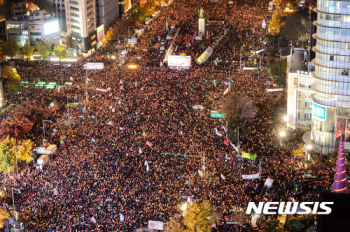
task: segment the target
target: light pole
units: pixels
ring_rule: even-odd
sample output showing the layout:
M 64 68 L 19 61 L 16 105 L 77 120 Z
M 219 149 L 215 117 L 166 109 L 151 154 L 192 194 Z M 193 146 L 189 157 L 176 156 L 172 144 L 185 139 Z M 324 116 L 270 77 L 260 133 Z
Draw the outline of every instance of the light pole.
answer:
M 282 142 L 282 138 L 286 136 L 286 132 L 285 131 L 281 131 L 280 134 L 280 146 L 283 146 Z
M 192 148 L 190 147 L 200 146 L 201 148 L 201 156 L 202 170 L 203 168 L 205 172 L 206 167 L 205 169 L 205 153 L 203 153 L 203 149 L 202 145 L 196 144 L 193 145 L 189 147 Z
M 44 137 L 43 141 L 43 145 L 46 146 L 46 142 L 47 142 L 45 138 L 45 122 L 47 122 L 54 123 L 50 120 L 42 120 L 43 122 L 43 133 Z
M 69 104 L 68 100 L 69 98 L 73 98 L 73 99 L 75 98 L 71 96 L 67 96 L 67 100 L 68 114 L 68 122 L 70 118 Z
M 307 146 L 306 144 L 306 149 L 307 151 L 305 159 L 306 161 L 306 168 L 308 166 L 308 162 L 310 158 L 310 156 L 309 152 L 312 148 L 312 145 L 308 144 Z
M 14 211 L 16 211 L 16 210 L 14 202 L 14 197 L 13 190 L 15 190 L 19 193 L 21 193 L 21 191 L 19 189 L 11 187 L 12 192 L 12 196 L 13 206 Z
M 242 53 L 242 49 L 246 46 L 243 44 L 240 50 L 240 72 L 241 70 L 241 66 L 242 58 L 241 60 Z
M 123 47 L 125 45 L 124 41 L 124 35 L 118 35 L 118 40 L 120 36 L 123 38 L 122 42 L 123 40 Z
M 15 146 L 15 153 L 16 159 L 17 173 L 17 178 L 18 176 L 18 168 L 17 155 L 17 148 L 23 148 L 21 149 L 25 150 L 25 147 L 21 146 Z
M 288 127 L 289 117 L 290 116 L 286 115 L 284 116 L 283 117 L 283 121 L 287 122 L 286 123 L 287 128 Z

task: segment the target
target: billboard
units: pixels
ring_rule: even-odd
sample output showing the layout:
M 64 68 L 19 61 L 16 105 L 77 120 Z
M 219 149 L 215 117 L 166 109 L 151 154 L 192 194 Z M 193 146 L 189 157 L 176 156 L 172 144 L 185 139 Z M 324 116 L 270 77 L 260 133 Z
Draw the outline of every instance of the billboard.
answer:
M 54 33 L 58 33 L 60 30 L 58 20 L 53 20 L 55 21 L 49 21 L 44 23 L 44 31 L 45 35 L 53 34 Z
M 168 67 L 180 67 L 187 68 L 191 67 L 191 56 L 185 56 L 173 55 L 169 55 L 168 58 Z
M 97 38 L 98 42 L 102 42 L 104 34 L 104 24 L 101 24 L 97 29 Z
M 312 112 L 312 116 L 319 120 L 324 121 L 326 120 L 326 108 L 321 106 L 314 103 L 313 102 Z

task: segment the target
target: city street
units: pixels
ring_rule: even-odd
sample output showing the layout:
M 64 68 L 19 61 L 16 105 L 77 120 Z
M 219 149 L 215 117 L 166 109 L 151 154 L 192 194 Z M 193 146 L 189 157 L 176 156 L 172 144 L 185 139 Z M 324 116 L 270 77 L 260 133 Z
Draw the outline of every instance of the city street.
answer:
M 47 143 L 60 146 L 41 171 L 29 164 L 21 169 L 22 175 L 12 178 L 11 184 L 4 173 L 2 183 L 20 190 L 14 193 L 14 203 L 18 213 L 18 221 L 28 232 L 55 231 L 77 231 L 96 232 L 133 231 L 149 227 L 148 220 L 169 223 L 173 219 L 183 223 L 183 213 L 179 208 L 188 198 L 195 202 L 209 201 L 220 216 L 212 227 L 212 231 L 250 231 L 261 227 L 268 216 L 258 215 L 252 225 L 250 214 L 248 222 L 232 221 L 239 208 L 245 213 L 248 202 L 317 201 L 318 191 L 330 188 L 332 170 L 325 168 L 321 171 L 312 163 L 314 179 L 304 177 L 304 161 L 293 156 L 292 150 L 300 148 L 302 134 L 297 130 L 286 130 L 283 117 L 286 111 L 286 91 L 266 92 L 267 87 L 272 85 L 265 56 L 254 52 L 265 49 L 266 30 L 260 25 L 271 17 L 267 9 L 268 1 L 249 0 L 245 1 L 218 1 L 174 0 L 171 5 L 161 8 L 160 14 L 148 25 L 124 60 L 124 64 L 106 56 L 100 61 L 104 63 L 104 70 L 85 70 L 82 66 L 87 62 L 81 60 L 68 67 L 42 62 L 13 61 L 22 81 L 29 81 L 28 85 L 18 93 L 6 96 L 7 102 L 14 105 L 0 114 L 1 121 L 11 118 L 16 105 L 42 102 L 54 105 L 45 125 Z M 237 127 L 245 127 L 250 132 L 230 135 L 225 119 L 212 117 L 212 110 L 221 115 L 223 100 L 232 93 L 247 97 L 256 109 L 245 114 L 253 115 L 251 121 L 244 121 Z M 174 51 L 172 55 L 191 56 L 191 67 L 186 70 L 172 70 L 164 60 L 171 45 Z M 41 120 L 20 138 L 33 140 L 33 148 L 42 147 L 43 136 L 43 124 Z M 69 81 L 73 85 L 59 90 L 35 87 L 38 82 L 57 82 L 60 86 Z M 206 25 L 205 32 L 198 40 L 198 18 L 201 7 L 205 18 L 212 25 Z M 201 65 L 195 61 L 210 46 L 213 50 L 211 56 Z M 6 188 L 3 201 L 12 206 L 11 188 Z M 166 20 L 173 34 L 172 38 L 167 37 Z M 267 178 L 273 179 L 273 187 L 264 186 Z M 243 153 L 255 154 L 257 158 L 242 158 Z M 80 106 L 71 105 L 67 108 L 67 103 L 80 102 Z M 286 137 L 281 138 L 281 130 L 286 131 Z M 96 52 L 99 57 L 103 55 L 102 49 Z M 258 177 L 244 177 L 253 174 Z M 163 45 L 165 52 L 160 52 Z

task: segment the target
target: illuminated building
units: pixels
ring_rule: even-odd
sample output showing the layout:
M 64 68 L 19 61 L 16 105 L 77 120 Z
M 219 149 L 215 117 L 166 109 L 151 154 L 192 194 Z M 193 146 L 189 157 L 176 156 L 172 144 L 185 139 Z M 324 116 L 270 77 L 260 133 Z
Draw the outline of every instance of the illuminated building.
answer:
M 348 121 L 350 110 L 350 1 L 338 1 L 318 0 L 316 9 L 317 17 L 317 21 L 314 21 L 314 25 L 317 26 L 317 31 L 313 36 L 316 40 L 316 45 L 312 49 L 316 54 L 316 58 L 312 60 L 315 67 L 313 74 L 314 81 L 313 88 L 314 92 L 313 101 L 313 112 L 311 132 L 311 139 L 318 149 L 316 149 L 326 154 L 335 151 L 336 143 L 342 135 L 344 139 L 344 149 L 350 149 L 350 117 Z

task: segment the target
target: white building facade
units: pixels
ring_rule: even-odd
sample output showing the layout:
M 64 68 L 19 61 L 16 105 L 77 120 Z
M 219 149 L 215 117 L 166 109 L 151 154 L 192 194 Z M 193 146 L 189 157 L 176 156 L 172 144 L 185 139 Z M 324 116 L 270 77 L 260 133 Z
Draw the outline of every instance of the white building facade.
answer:
M 314 95 L 312 100 L 313 104 L 311 135 L 312 142 L 316 145 L 316 149 L 326 154 L 334 151 L 337 146 L 336 142 L 342 134 L 345 141 L 344 147 L 349 150 L 350 146 L 350 119 L 348 127 L 347 121 L 350 107 L 350 1 L 339 1 L 318 0 L 316 9 L 317 15 L 317 20 L 313 23 L 317 27 L 317 31 L 313 36 L 316 40 L 316 46 L 312 48 L 316 54 L 316 58 L 312 61 L 315 66 L 315 70 L 312 74 L 314 79 Z

